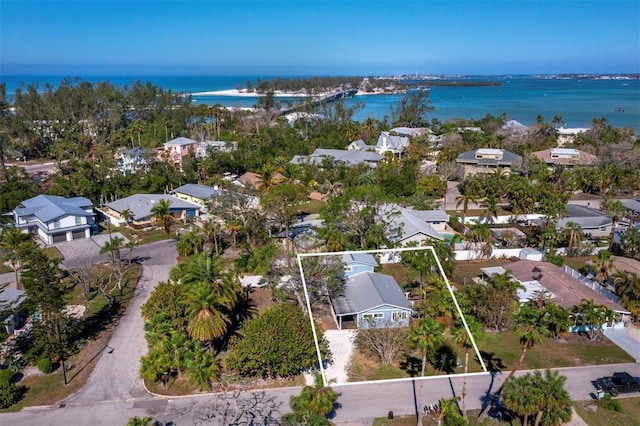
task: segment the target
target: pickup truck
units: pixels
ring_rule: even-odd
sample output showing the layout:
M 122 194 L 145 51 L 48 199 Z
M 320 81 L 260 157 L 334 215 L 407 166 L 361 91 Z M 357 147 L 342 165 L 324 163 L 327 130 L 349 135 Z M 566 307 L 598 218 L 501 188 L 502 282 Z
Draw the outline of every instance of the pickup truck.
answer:
M 640 386 L 634 377 L 625 372 L 617 372 L 612 375 L 596 379 L 596 387 L 602 392 L 611 394 L 611 396 L 615 397 L 622 393 L 631 393 L 640 391 Z

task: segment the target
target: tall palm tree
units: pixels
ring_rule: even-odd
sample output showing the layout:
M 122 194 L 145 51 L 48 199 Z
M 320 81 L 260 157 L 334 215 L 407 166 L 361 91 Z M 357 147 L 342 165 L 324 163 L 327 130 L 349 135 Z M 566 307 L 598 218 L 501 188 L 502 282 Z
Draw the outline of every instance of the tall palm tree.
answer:
M 9 261 L 11 267 L 14 271 L 16 284 L 18 289 L 22 288 L 20 281 L 19 271 L 22 265 L 20 258 L 20 249 L 24 243 L 30 240 L 30 235 L 22 233 L 21 231 L 16 228 L 5 228 L 0 235 L 0 254 L 2 254 L 2 259 Z
M 160 199 L 156 205 L 150 210 L 153 215 L 153 219 L 157 226 L 162 226 L 166 233 L 169 234 L 171 231 L 171 227 L 175 219 L 171 212 L 171 201 L 163 199 Z
M 514 320 L 514 328 L 518 334 L 521 345 L 521 352 L 519 358 L 515 361 L 509 374 L 495 393 L 496 398 L 500 396 L 505 386 L 522 364 L 529 349 L 541 342 L 543 336 L 548 336 L 550 333 L 544 321 L 544 310 L 530 305 L 522 305 Z M 480 414 L 479 421 L 482 422 L 494 404 L 494 400 L 491 401 Z
M 533 387 L 537 389 L 539 405 L 535 420 L 534 426 L 542 424 L 555 425 L 562 424 L 571 420 L 572 414 L 571 408 L 572 404 L 571 397 L 564 387 L 566 383 L 567 378 L 556 371 L 546 370 L 544 375 L 537 369 L 533 374 L 532 381 Z
M 529 417 L 536 414 L 541 401 L 540 394 L 534 386 L 531 375 L 528 374 L 524 376 L 515 378 L 504 386 L 503 396 L 503 402 L 506 408 L 522 418 L 522 425 L 529 425 Z
M 603 305 L 595 305 L 593 299 L 588 299 L 590 300 L 583 299 L 577 307 L 577 312 L 582 323 L 586 330 L 587 335 L 590 341 L 592 341 L 599 337 L 603 332 L 604 325 L 608 322 L 614 319 L 614 312 Z
M 411 329 L 410 341 L 419 348 L 422 354 L 421 376 L 424 377 L 427 358 L 427 353 L 439 343 L 442 341 L 442 332 L 440 324 L 431 318 L 427 317 L 420 320 L 416 327 Z M 420 384 L 419 406 L 421 407 L 422 405 L 423 381 Z M 422 418 L 423 414 L 422 410 L 418 410 L 418 426 L 422 425 Z
M 466 215 L 469 209 L 469 203 L 477 203 L 477 198 L 473 195 L 464 193 L 456 197 L 455 202 L 456 209 L 462 206 L 463 214 L 462 221 L 463 226 L 464 224 Z
M 603 285 L 609 277 L 610 271 L 615 267 L 615 261 L 610 251 L 606 250 L 600 250 L 593 258 L 593 266 L 595 273 L 595 278 Z
M 491 224 L 495 224 L 495 220 L 498 216 L 498 212 L 500 207 L 499 204 L 499 199 L 492 195 L 487 196 L 482 202 L 480 206 L 483 208 L 482 215 L 488 219 Z
M 466 391 L 467 379 L 469 356 L 469 350 L 473 345 L 473 335 L 478 338 L 480 337 L 483 332 L 481 324 L 477 321 L 475 317 L 469 315 L 465 315 L 465 320 L 468 327 L 468 331 L 461 319 L 457 320 L 452 331 L 454 342 L 465 349 L 465 360 L 464 369 L 465 376 L 463 381 L 462 398 L 462 412 L 465 419 L 467 418 L 466 405 Z
M 566 231 L 568 234 L 568 246 L 567 250 L 569 255 L 575 255 L 577 251 L 581 250 L 582 244 L 582 236 L 583 234 L 581 226 L 575 222 L 569 221 L 566 225 Z

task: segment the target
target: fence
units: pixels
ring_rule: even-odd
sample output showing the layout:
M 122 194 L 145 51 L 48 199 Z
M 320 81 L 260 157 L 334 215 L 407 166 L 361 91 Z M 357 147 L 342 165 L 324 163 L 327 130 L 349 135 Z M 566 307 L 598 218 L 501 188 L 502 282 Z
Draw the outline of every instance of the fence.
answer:
M 588 287 L 612 301 L 619 304 L 619 297 L 615 294 L 604 287 L 598 283 L 589 279 L 567 265 L 563 265 L 561 268 L 564 272 L 570 275 L 574 278 L 581 282 Z

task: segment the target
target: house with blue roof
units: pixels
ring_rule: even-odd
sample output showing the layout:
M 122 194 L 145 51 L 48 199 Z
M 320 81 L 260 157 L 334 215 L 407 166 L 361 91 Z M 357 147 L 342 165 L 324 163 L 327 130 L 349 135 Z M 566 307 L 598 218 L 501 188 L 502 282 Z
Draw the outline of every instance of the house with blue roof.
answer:
M 67 198 L 49 195 L 39 195 L 21 203 L 13 212 L 15 226 L 24 233 L 30 233 L 36 235 L 49 245 L 55 243 L 79 239 L 90 238 L 91 234 L 97 230 L 93 208 L 93 203 L 88 199 L 84 197 Z
M 349 276 L 345 281 L 344 292 L 332 299 L 332 305 L 335 315 L 337 324 L 339 329 L 353 327 L 358 328 L 408 326 L 412 312 L 411 303 L 392 276 L 368 271 Z

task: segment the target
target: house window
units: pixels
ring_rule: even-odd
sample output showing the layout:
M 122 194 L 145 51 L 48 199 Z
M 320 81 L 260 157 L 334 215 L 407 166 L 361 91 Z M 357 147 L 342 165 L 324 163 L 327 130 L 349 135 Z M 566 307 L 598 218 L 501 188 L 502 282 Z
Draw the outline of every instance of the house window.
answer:
M 395 311 L 392 313 L 392 317 L 393 321 L 404 320 L 408 319 L 407 318 L 407 312 L 405 311 Z
M 77 226 L 82 224 L 82 218 L 80 216 L 76 216 L 75 219 L 75 225 Z
M 345 269 L 346 272 L 350 272 L 353 271 L 353 267 L 350 265 L 348 266 L 346 266 Z
M 384 318 L 384 313 L 371 313 L 367 314 L 363 314 L 363 319 L 377 319 Z
M 57 221 L 54 221 L 54 229 L 58 229 L 61 228 L 61 225 L 59 220 L 55 220 Z

